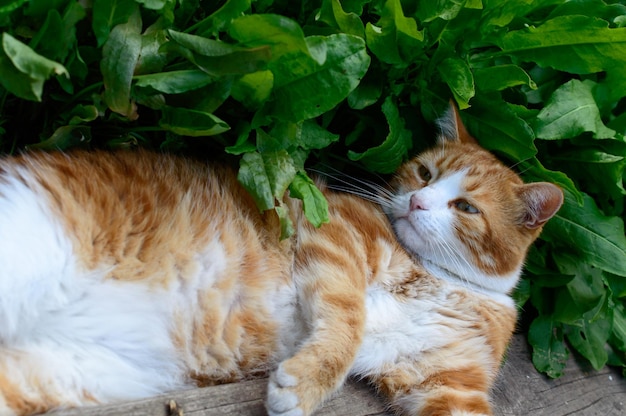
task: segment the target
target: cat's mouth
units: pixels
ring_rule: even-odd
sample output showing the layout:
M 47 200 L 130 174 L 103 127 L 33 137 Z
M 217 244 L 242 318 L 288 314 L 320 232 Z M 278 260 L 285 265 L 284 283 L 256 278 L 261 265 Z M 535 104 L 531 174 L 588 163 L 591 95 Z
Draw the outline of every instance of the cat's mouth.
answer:
M 396 217 L 394 223 L 394 227 L 398 236 L 403 242 L 406 245 L 413 245 L 417 241 L 422 239 L 423 231 L 417 224 L 417 219 L 413 218 L 409 215 L 406 215 L 401 217 Z

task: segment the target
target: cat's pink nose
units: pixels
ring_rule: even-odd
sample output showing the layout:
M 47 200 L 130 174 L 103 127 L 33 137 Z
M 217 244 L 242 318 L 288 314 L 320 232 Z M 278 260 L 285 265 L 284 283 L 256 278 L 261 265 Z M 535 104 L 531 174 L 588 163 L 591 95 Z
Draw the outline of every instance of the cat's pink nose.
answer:
M 421 201 L 419 197 L 415 194 L 413 194 L 410 199 L 410 209 L 411 211 L 420 210 L 427 210 L 427 209 L 423 201 Z

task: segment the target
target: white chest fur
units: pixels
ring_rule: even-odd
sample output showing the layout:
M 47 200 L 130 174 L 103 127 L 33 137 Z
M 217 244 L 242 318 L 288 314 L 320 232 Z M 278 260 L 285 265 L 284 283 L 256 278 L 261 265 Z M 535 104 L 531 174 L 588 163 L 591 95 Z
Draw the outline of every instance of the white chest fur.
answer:
M 477 313 L 472 313 L 474 303 L 494 302 L 487 295 L 472 292 L 453 283 L 447 282 L 441 286 L 441 290 L 420 298 L 401 298 L 376 285 L 369 288 L 367 294 L 367 318 L 365 336 L 351 370 L 351 376 L 364 377 L 378 374 L 383 370 L 396 363 L 407 360 L 414 361 L 425 355 L 446 347 L 465 337 L 469 328 L 482 319 Z M 483 339 L 477 337 L 467 342 L 478 345 L 466 345 L 470 350 L 484 343 Z M 470 312 L 459 313 L 459 301 L 464 302 L 463 309 Z

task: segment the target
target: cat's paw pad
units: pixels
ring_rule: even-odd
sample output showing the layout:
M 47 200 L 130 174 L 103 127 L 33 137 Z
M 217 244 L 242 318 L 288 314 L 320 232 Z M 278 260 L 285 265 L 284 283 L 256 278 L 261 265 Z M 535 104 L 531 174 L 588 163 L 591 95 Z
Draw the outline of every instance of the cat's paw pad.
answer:
M 302 408 L 299 407 L 300 401 L 298 396 L 293 389 L 298 383 L 297 378 L 287 373 L 282 365 L 270 376 L 267 394 L 267 408 L 269 416 L 302 416 L 305 414 Z

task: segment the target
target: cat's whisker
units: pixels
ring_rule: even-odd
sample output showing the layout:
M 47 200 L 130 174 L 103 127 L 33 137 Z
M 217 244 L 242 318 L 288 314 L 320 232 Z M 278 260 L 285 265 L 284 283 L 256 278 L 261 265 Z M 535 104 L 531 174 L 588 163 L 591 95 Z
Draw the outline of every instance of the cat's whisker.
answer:
M 334 190 L 338 191 L 352 194 L 366 200 L 368 200 L 382 206 L 391 208 L 393 205 L 392 201 L 382 196 L 368 191 L 356 188 L 352 188 L 344 186 L 336 185 L 329 185 L 328 188 Z
M 354 176 L 348 175 L 335 169 L 337 174 L 333 175 L 328 173 L 313 169 L 309 170 L 321 176 L 324 176 L 347 185 L 354 186 L 355 188 L 364 190 L 365 188 L 358 187 L 352 182 L 355 182 L 373 190 L 375 192 L 384 194 L 387 198 L 392 198 L 394 195 L 389 189 L 376 183 L 364 180 Z M 349 180 L 343 178 L 345 178 L 351 179 Z
M 509 167 L 510 169 L 514 169 L 519 165 L 528 161 L 532 159 L 531 158 L 527 158 L 522 160 L 521 160 L 517 162 L 510 166 Z

